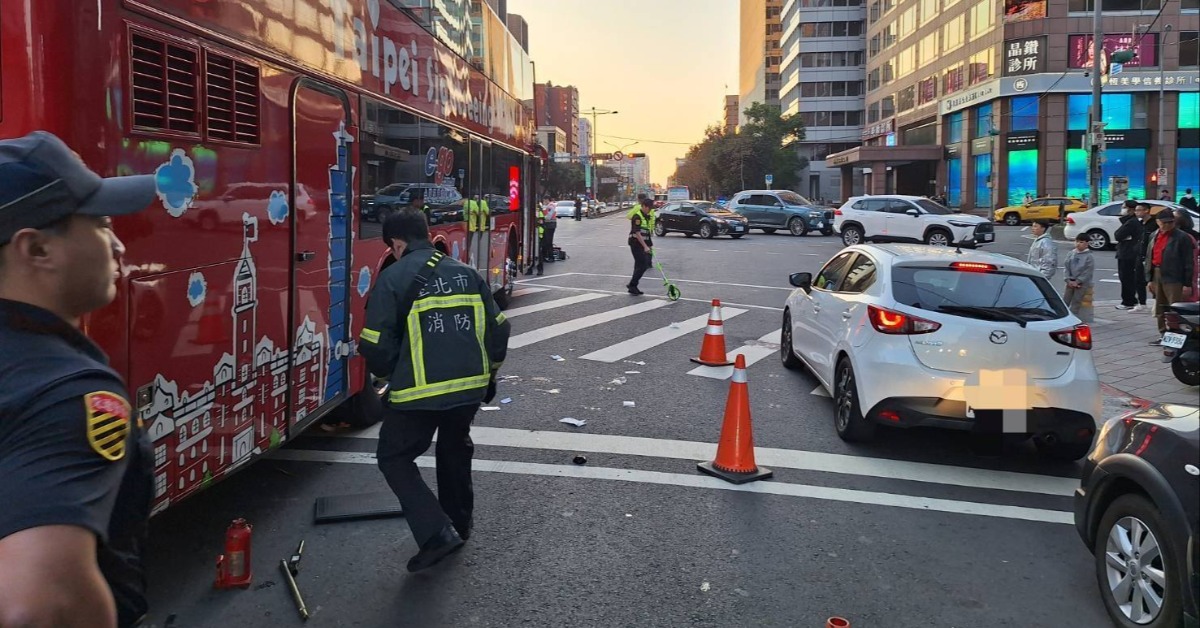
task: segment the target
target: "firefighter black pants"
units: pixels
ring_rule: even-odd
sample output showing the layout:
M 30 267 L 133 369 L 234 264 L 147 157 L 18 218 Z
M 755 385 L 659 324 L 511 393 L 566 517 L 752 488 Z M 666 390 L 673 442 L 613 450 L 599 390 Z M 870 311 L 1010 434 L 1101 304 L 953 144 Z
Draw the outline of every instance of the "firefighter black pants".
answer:
M 479 405 L 475 404 L 442 411 L 400 411 L 385 407 L 377 452 L 378 465 L 387 482 L 399 500 L 417 545 L 421 547 L 449 524 L 463 531 L 469 530 L 472 522 L 473 496 L 471 469 L 474 447 L 469 431 Z M 438 435 L 435 452 L 438 493 L 436 497 L 423 479 L 414 461 L 429 449 L 435 430 Z
M 630 281 L 627 287 L 631 289 L 637 288 L 639 282 L 644 274 L 651 266 L 651 255 L 645 251 L 642 245 L 636 241 L 630 242 L 630 248 L 634 261 L 634 270 Z
M 1121 301 L 1124 306 L 1145 305 L 1147 297 L 1147 283 L 1144 277 L 1144 268 L 1142 262 L 1136 259 L 1118 259 L 1118 276 L 1121 288 Z
M 548 262 L 554 262 L 553 244 L 556 225 L 556 221 L 549 221 L 544 223 L 544 234 L 542 238 L 541 245 L 542 260 Z

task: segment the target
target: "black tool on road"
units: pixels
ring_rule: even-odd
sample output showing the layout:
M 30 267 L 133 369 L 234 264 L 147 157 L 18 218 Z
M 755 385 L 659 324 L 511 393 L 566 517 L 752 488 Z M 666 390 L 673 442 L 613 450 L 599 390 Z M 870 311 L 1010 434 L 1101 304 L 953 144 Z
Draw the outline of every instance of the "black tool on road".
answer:
M 302 539 L 296 551 L 290 558 L 281 560 L 280 566 L 296 604 L 302 619 L 306 620 L 310 617 L 304 601 L 293 576 L 299 575 L 299 565 L 304 547 L 304 542 Z
M 316 500 L 314 506 L 314 522 L 318 524 L 363 519 L 393 517 L 403 515 L 403 511 L 392 491 L 320 497 Z

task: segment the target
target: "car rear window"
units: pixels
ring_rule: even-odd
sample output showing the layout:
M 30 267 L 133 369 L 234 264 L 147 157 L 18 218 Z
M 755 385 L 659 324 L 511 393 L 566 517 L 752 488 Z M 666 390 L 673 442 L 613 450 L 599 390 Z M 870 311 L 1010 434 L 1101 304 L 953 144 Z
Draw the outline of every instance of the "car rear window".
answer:
M 992 308 L 1022 316 L 1030 320 L 1051 320 L 1067 316 L 1068 310 L 1051 285 L 1044 278 L 1015 273 L 966 271 L 950 268 L 899 266 L 893 268 L 892 277 L 893 291 L 896 301 L 909 306 L 937 312 L 944 306 L 966 306 L 980 308 Z

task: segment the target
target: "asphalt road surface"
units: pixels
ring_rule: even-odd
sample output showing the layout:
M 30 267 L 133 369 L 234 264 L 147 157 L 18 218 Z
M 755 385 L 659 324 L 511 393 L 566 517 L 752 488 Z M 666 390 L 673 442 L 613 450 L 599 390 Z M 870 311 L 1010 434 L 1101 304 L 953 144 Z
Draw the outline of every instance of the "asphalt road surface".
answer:
M 835 436 L 830 399 L 811 376 L 784 370 L 776 343 L 789 272 L 815 271 L 842 246 L 836 237 L 764 235 L 709 240 L 673 235 L 656 240 L 657 257 L 683 292 L 683 300 L 668 303 L 656 270 L 643 279 L 644 298 L 624 292 L 630 267 L 625 221 L 615 216 L 579 222 L 561 220 L 556 237 L 571 259 L 546 266 L 546 276 L 524 278 L 509 313 L 514 333 L 495 406 L 476 420 L 476 529 L 465 549 L 426 573 L 408 574 L 403 566 L 416 549 L 402 518 L 313 526 L 313 501 L 320 496 L 387 490 L 373 460 L 376 429 L 331 437 L 316 431 L 153 520 L 148 558 L 153 610 L 147 625 L 184 628 L 301 625 L 278 565 L 303 538 L 307 545 L 297 580 L 317 626 L 822 626 L 829 616 L 845 616 L 855 628 L 1108 626 L 1096 589 L 1091 559 L 1071 524 L 1071 496 L 1080 466 L 1043 460 L 1028 446 L 997 456 L 979 455 L 962 433 L 883 430 L 874 444 L 849 446 Z M 774 469 L 775 478 L 738 487 L 697 473 L 695 463 L 714 454 L 728 387 L 728 372 L 693 365 L 712 298 L 723 300 L 727 347 L 746 354 L 758 464 Z M 254 583 L 249 590 L 213 591 L 214 562 L 230 519 L 245 516 L 254 526 Z M 994 250 L 1024 256 L 1027 232 L 1002 226 Z M 587 421 L 582 428 L 560 423 L 565 416 Z

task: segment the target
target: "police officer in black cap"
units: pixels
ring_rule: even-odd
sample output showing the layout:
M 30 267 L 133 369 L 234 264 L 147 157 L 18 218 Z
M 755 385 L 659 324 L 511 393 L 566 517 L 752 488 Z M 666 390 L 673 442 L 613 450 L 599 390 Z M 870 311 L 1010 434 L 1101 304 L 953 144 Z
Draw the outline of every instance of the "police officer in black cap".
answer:
M 0 626 L 37 626 L 107 628 L 137 625 L 147 610 L 141 557 L 152 494 L 152 463 L 147 439 L 133 412 L 120 376 L 108 366 L 105 354 L 79 331 L 81 317 L 110 303 L 115 297 L 123 245 L 113 232 L 110 216 L 140 212 L 156 198 L 153 175 L 101 179 L 57 137 L 40 131 L 22 138 L 0 141 Z

